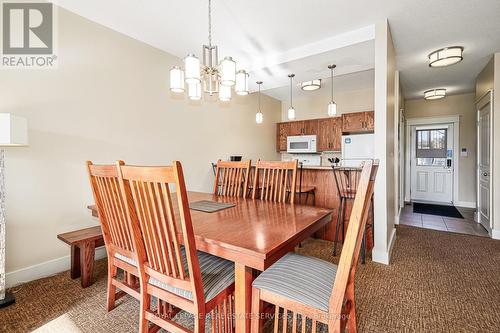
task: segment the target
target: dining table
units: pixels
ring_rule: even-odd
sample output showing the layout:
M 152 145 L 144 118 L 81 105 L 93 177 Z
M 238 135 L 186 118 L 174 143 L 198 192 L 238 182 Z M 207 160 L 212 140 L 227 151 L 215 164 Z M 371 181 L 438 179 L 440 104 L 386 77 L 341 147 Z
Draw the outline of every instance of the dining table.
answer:
M 234 204 L 234 206 L 211 213 L 190 209 L 197 250 L 205 252 L 235 262 L 235 324 L 237 333 L 245 333 L 250 332 L 252 282 L 256 272 L 263 271 L 287 253 L 293 251 L 302 241 L 325 229 L 332 220 L 333 210 L 306 205 L 283 203 L 247 198 L 220 196 L 209 193 L 188 191 L 188 199 L 190 203 L 204 200 Z M 89 206 L 94 216 L 98 215 L 95 205 Z

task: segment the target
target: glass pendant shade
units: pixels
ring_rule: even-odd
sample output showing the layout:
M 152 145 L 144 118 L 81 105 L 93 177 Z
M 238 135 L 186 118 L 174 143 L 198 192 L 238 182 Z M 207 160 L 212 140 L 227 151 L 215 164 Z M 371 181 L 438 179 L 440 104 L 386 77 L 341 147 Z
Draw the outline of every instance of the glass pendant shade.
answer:
M 440 89 L 434 89 L 428 90 L 424 92 L 424 98 L 427 100 L 432 100 L 444 98 L 446 95 L 446 89 L 442 89 L 442 88 Z
M 174 66 L 170 71 L 170 90 L 175 93 L 180 93 L 184 92 L 184 71 L 178 66 Z
M 245 72 L 247 71 L 241 70 L 236 73 L 236 78 L 235 93 L 238 95 L 248 95 L 249 91 L 248 86 L 248 80 L 249 74 Z
M 335 102 L 333 101 L 331 101 L 328 105 L 328 116 L 332 117 L 336 115 L 337 113 L 337 106 Z
M 185 76 L 185 82 L 189 84 L 190 83 L 195 83 L 200 82 L 200 61 L 195 55 L 191 54 L 190 54 L 184 58 Z
M 263 121 L 263 113 L 259 111 L 259 112 L 256 113 L 256 119 L 255 119 L 257 124 L 261 124 Z
M 296 113 L 294 108 L 292 107 L 291 106 L 288 110 L 287 114 L 288 118 L 288 120 L 294 120 L 295 118 L 295 113 Z
M 188 86 L 188 98 L 192 100 L 200 100 L 201 98 L 201 83 L 199 82 L 195 83 L 189 83 Z
M 429 63 L 429 67 L 443 67 L 451 65 L 459 62 L 463 60 L 463 47 L 459 46 L 455 46 L 451 47 L 447 47 L 433 52 L 428 55 Z
M 226 86 L 230 87 L 236 84 L 236 62 L 230 57 L 226 57 L 221 61 L 220 66 L 220 85 L 222 86 Z
M 229 86 L 225 86 L 221 85 L 219 91 L 219 100 L 222 101 L 226 102 L 231 100 L 231 87 Z

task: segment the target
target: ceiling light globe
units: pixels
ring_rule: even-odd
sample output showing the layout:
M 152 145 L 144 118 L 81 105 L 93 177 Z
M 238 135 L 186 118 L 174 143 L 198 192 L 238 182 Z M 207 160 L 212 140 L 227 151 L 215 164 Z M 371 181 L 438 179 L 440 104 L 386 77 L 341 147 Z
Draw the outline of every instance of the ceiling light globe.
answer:
M 337 106 L 335 102 L 333 101 L 331 101 L 328 105 L 328 112 L 327 110 L 328 116 L 332 117 L 337 115 Z
M 260 111 L 256 113 L 256 122 L 257 124 L 261 124 L 263 121 L 263 116 L 262 111 L 261 113 Z
M 321 79 L 317 79 L 315 80 L 302 82 L 301 85 L 301 89 L 305 91 L 312 91 L 317 90 L 321 88 Z
M 185 88 L 184 87 L 184 71 L 178 66 L 174 66 L 170 71 L 170 90 L 175 93 L 180 93 L 184 92 Z
M 229 86 L 223 86 L 221 85 L 219 89 L 219 100 L 225 102 L 227 102 L 231 100 L 231 87 Z
M 248 80 L 249 74 L 244 70 L 239 70 L 236 74 L 235 94 L 243 96 L 249 94 L 248 84 Z
M 443 67 L 452 65 L 457 63 L 463 60 L 463 47 L 459 46 L 454 46 L 450 47 L 447 47 L 433 52 L 428 55 L 429 65 L 431 67 Z
M 190 54 L 184 58 L 185 76 L 185 82 L 189 84 L 191 83 L 195 83 L 200 82 L 200 61 L 195 55 L 191 54 Z
M 201 83 L 199 82 L 195 82 L 193 83 L 189 83 L 188 85 L 188 89 L 187 94 L 189 99 L 194 100 L 200 100 L 201 98 Z
M 288 118 L 288 120 L 294 120 L 296 117 L 296 112 L 294 108 L 292 107 L 291 106 L 288 110 L 287 114 Z
M 235 85 L 236 81 L 236 62 L 230 57 L 226 57 L 221 61 L 220 66 L 220 82 L 221 86 L 226 86 L 231 87 Z
M 446 89 L 440 88 L 438 89 L 434 89 L 428 90 L 424 92 L 424 98 L 427 100 L 434 100 L 444 98 L 446 95 Z

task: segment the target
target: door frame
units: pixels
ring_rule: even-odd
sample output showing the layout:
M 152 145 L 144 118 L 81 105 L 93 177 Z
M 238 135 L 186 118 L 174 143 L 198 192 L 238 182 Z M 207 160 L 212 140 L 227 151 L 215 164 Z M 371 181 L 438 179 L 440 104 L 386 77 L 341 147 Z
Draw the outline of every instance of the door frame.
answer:
M 477 195 L 476 199 L 477 201 L 477 222 L 480 223 L 481 214 L 479 212 L 479 198 L 480 194 L 479 189 L 480 183 L 480 174 L 479 170 L 480 158 L 480 153 L 479 149 L 480 145 L 479 128 L 479 119 L 480 115 L 479 112 L 485 104 L 490 103 L 490 168 L 489 187 L 490 193 L 489 197 L 490 221 L 490 227 L 487 231 L 491 237 L 494 227 L 494 215 L 495 213 L 493 201 L 494 184 L 493 180 L 494 174 L 493 169 L 494 139 L 493 132 L 494 110 L 493 106 L 494 98 L 494 93 L 492 89 L 490 89 L 475 101 L 477 128 L 476 166 L 476 181 L 477 189 L 476 187 Z
M 454 165 L 453 172 L 453 189 L 452 204 L 461 206 L 458 198 L 459 188 L 459 137 L 460 115 L 453 115 L 451 116 L 423 117 L 413 118 L 406 118 L 406 133 L 405 137 L 406 143 L 405 156 L 406 154 L 405 163 L 405 202 L 410 202 L 411 200 L 411 154 L 411 126 L 426 125 L 435 125 L 449 123 L 453 123 L 453 161 Z

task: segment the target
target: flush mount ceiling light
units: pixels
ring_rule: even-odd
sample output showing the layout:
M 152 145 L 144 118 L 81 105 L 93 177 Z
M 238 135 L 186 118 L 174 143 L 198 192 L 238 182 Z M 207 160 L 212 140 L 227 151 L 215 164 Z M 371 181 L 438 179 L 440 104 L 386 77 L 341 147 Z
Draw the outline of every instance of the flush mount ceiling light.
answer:
M 441 88 L 439 89 L 434 89 L 428 90 L 424 92 L 424 98 L 427 100 L 434 100 L 444 98 L 446 95 L 446 89 Z
M 293 90 L 293 77 L 296 75 L 294 74 L 289 74 L 288 76 L 290 79 L 290 106 L 287 113 L 288 119 L 289 120 L 294 120 L 295 118 L 295 110 L 293 107 L 293 101 L 292 97 L 293 93 L 292 88 Z
M 431 67 L 443 67 L 455 64 L 463 60 L 463 52 L 464 48 L 460 46 L 452 46 L 437 50 L 433 52 L 428 55 L 429 65 Z
M 300 85 L 302 90 L 307 91 L 313 91 L 321 88 L 321 79 L 316 79 L 314 80 L 302 82 L 301 83 Z
M 245 70 L 236 71 L 236 62 L 230 57 L 225 57 L 219 64 L 218 57 L 218 47 L 212 43 L 211 4 L 211 0 L 208 0 L 208 45 L 202 45 L 202 57 L 203 63 L 200 65 L 200 59 L 193 54 L 188 54 L 184 59 L 184 69 L 178 66 L 174 66 L 170 71 L 170 90 L 175 93 L 181 93 L 185 91 L 185 85 L 187 85 L 188 98 L 195 100 L 201 99 L 201 89 L 211 96 L 218 93 L 220 101 L 229 101 L 231 98 L 231 88 L 235 86 L 235 93 L 239 95 L 248 95 L 248 74 Z

